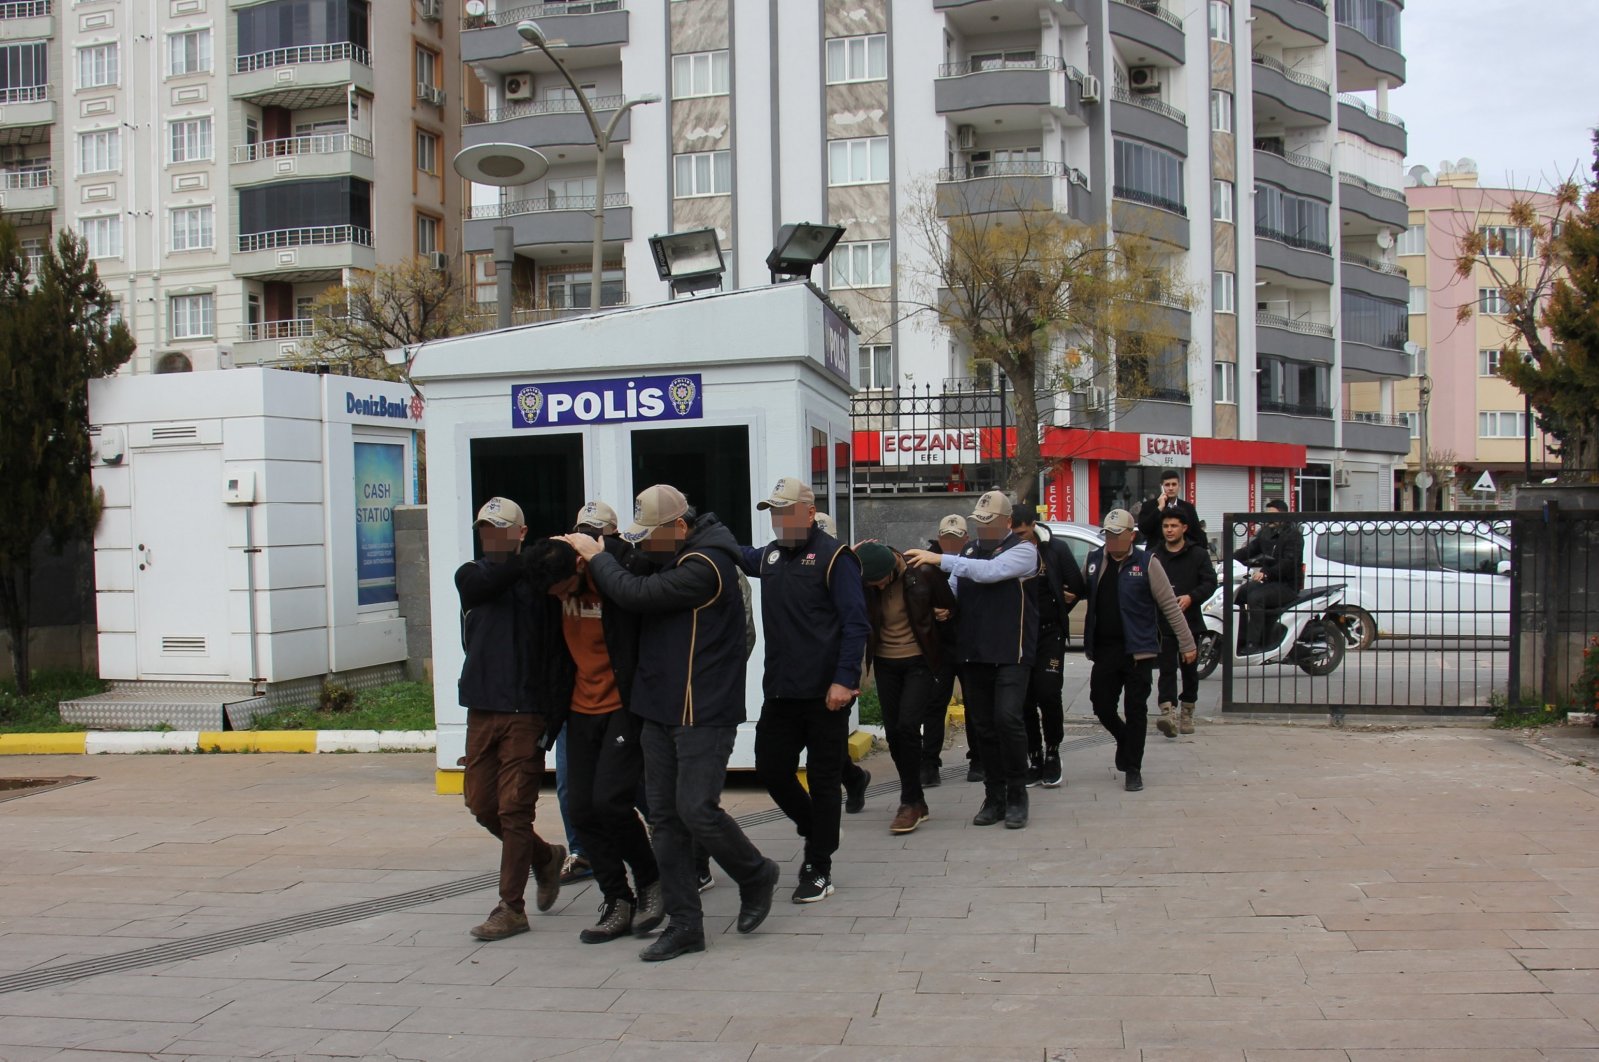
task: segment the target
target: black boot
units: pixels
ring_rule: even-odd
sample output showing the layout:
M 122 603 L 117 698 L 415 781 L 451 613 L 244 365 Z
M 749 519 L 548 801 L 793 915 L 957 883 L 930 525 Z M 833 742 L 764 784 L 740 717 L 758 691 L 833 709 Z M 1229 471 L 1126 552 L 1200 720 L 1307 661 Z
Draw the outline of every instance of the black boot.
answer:
M 1027 827 L 1029 815 L 1028 795 L 1026 786 L 1010 786 L 1007 791 L 1004 821 L 1007 829 L 1021 829 Z
M 1006 803 L 1003 789 L 996 790 L 991 787 L 985 792 L 985 799 L 980 809 L 971 821 L 974 826 L 987 826 L 995 824 L 1004 819 L 1006 812 Z

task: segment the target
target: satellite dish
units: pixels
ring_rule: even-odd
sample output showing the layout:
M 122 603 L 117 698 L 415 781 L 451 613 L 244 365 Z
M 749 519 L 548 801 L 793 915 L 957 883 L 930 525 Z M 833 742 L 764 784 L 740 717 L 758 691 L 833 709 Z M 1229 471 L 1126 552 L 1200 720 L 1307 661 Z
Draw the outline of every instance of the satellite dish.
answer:
M 467 15 L 475 18 L 482 17 L 486 12 L 486 5 L 484 0 L 467 0 L 464 10 Z
M 1455 164 L 1447 160 L 1440 161 L 1437 172 L 1440 176 L 1454 174 L 1456 171 Z
M 1475 160 L 1468 157 L 1463 157 L 1456 162 L 1455 167 L 1456 173 L 1469 174 L 1474 174 L 1478 172 L 1477 164 Z
M 1414 185 L 1425 187 L 1435 185 L 1435 179 L 1430 169 L 1424 165 L 1417 165 L 1410 168 L 1408 172 L 1410 178 Z
M 1375 240 L 1379 248 L 1386 250 L 1393 246 L 1393 237 L 1389 230 L 1383 229 L 1377 233 Z

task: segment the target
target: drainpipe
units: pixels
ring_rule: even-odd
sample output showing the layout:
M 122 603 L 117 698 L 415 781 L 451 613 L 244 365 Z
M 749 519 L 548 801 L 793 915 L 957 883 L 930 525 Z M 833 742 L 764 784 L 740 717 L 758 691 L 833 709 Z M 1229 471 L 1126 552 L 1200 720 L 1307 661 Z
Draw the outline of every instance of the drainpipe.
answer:
M 264 678 L 259 675 L 259 657 L 257 641 L 255 555 L 262 551 L 253 543 L 253 512 L 256 503 L 252 500 L 244 508 L 245 534 L 245 554 L 247 574 L 247 602 L 250 669 L 250 680 L 253 697 L 263 694 Z

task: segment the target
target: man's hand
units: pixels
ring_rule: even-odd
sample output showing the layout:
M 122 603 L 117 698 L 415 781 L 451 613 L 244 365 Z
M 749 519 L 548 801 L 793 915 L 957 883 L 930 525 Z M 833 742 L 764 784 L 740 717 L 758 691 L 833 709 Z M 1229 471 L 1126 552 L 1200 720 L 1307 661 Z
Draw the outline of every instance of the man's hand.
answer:
M 1180 658 L 1182 663 L 1187 664 L 1195 663 L 1198 655 L 1197 650 L 1182 653 Z
M 905 551 L 903 555 L 906 561 L 913 566 L 928 567 L 939 567 L 941 554 L 934 553 L 928 550 L 914 548 Z
M 951 609 L 935 607 L 933 611 L 935 620 L 941 622 L 949 621 L 951 614 Z
M 854 690 L 840 684 L 835 683 L 830 685 L 826 695 L 826 706 L 829 711 L 839 711 L 848 706 L 859 694 L 859 690 Z
M 1075 603 L 1080 598 L 1076 594 L 1069 590 L 1063 590 L 1062 595 L 1064 602 L 1069 606 Z
M 603 552 L 603 546 L 599 540 L 583 533 L 573 533 L 555 537 L 571 546 L 585 562 L 592 559 Z
M 1193 602 L 1192 596 L 1187 594 L 1177 596 L 1177 601 L 1179 608 L 1185 611 L 1189 609 Z

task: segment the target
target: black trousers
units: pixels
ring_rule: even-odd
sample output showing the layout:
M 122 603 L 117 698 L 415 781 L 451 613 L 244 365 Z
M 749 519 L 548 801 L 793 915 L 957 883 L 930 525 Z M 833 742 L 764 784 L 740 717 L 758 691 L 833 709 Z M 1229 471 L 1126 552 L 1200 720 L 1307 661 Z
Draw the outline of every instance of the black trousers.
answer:
M 763 856 L 719 803 L 736 734 L 736 726 L 668 726 L 645 719 L 642 734 L 646 779 L 653 831 L 652 842 L 661 877 L 664 907 L 673 924 L 698 932 L 704 925 L 693 850 L 697 844 L 710 855 L 742 886 L 753 883 L 766 865 Z
M 908 658 L 875 658 L 873 663 L 890 753 L 901 785 L 900 804 L 916 804 L 925 800 L 921 782 L 921 772 L 924 761 L 924 727 L 938 697 L 938 680 L 922 655 Z
M 1152 683 L 1153 658 L 1137 659 L 1126 653 L 1123 643 L 1095 645 L 1090 682 L 1090 698 L 1096 716 L 1116 740 L 1115 766 L 1119 772 L 1141 771 L 1147 733 L 1148 701 Z M 1119 706 L 1125 714 L 1125 719 L 1117 713 Z
M 935 769 L 941 768 L 948 710 L 952 698 L 956 675 L 956 666 L 951 648 L 947 653 L 941 666 L 933 671 L 935 686 L 933 697 L 923 721 L 921 749 L 923 766 Z
M 1263 649 L 1268 638 L 1267 629 L 1267 612 L 1281 607 L 1298 596 L 1298 590 L 1286 583 L 1270 582 L 1250 582 L 1240 589 L 1235 599 L 1244 611 L 1244 639 L 1242 644 Z
M 1163 630 L 1158 665 L 1158 699 L 1161 704 L 1181 702 L 1192 704 L 1197 700 L 1198 680 L 1198 661 L 1182 663 L 1177 637 Z M 1190 622 L 1190 630 L 1197 644 L 1203 630 L 1202 626 L 1196 627 Z M 1179 673 L 1182 681 L 1180 696 L 1178 689 Z
M 830 874 L 832 855 L 838 849 L 842 803 L 843 762 L 847 761 L 848 710 L 828 711 L 823 697 L 804 699 L 767 699 L 756 727 L 755 753 L 756 775 L 805 840 L 805 862 L 821 873 Z M 806 755 L 807 786 L 800 783 L 797 776 L 802 750 Z
M 585 852 L 604 897 L 634 901 L 624 868 L 632 869 L 634 882 L 640 888 L 658 881 L 659 871 L 644 824 L 634 807 L 645 759 L 640 741 L 641 720 L 623 708 L 601 715 L 570 712 L 566 725 L 568 802 L 574 825 L 586 842 Z
M 1027 742 L 1023 713 L 1031 667 L 1026 664 L 1005 665 L 966 663 L 961 666 L 960 675 L 965 698 L 968 733 L 985 771 L 985 793 L 988 799 L 1005 802 L 1007 787 L 1026 788 Z
M 1039 754 L 1046 748 L 1058 747 L 1064 738 L 1063 661 L 1065 649 L 1065 631 L 1057 627 L 1040 629 L 1035 660 L 1031 671 L 1023 718 L 1027 728 L 1027 746 L 1030 754 Z

